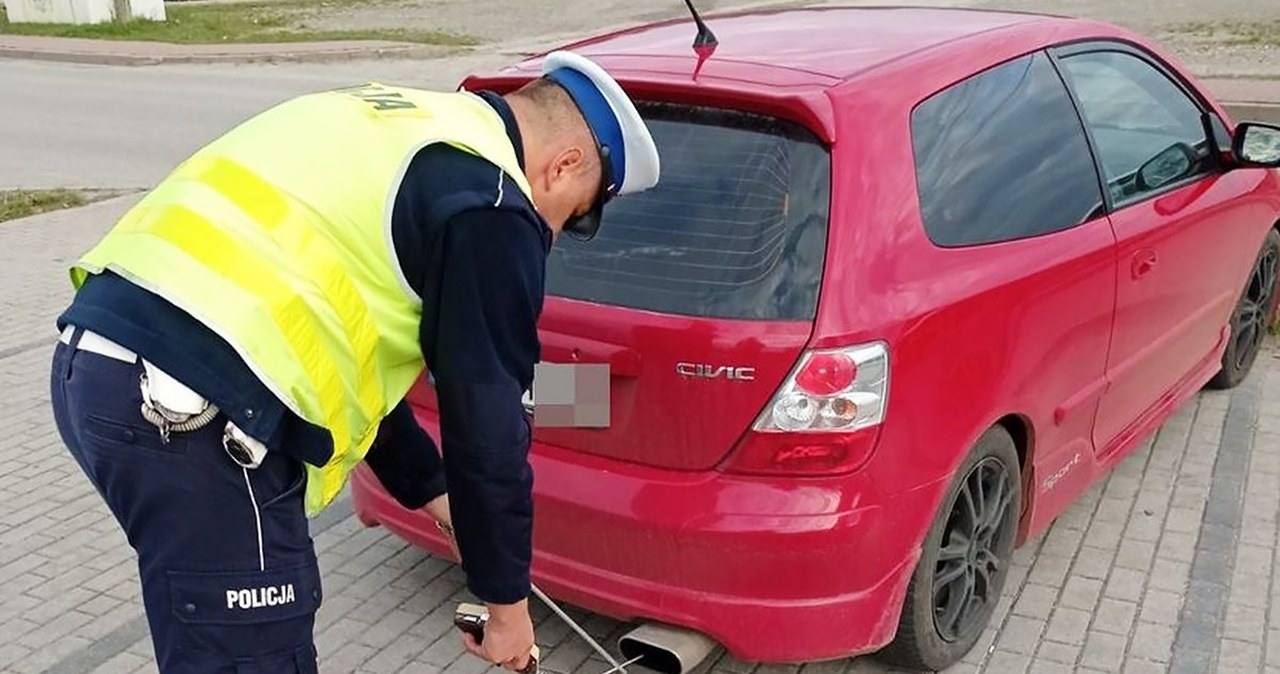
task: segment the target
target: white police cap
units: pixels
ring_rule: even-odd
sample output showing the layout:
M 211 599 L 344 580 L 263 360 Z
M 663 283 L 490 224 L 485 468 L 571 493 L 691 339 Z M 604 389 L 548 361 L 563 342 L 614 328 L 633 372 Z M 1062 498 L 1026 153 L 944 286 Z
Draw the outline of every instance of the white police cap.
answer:
M 574 52 L 556 51 L 548 54 L 543 63 L 543 74 L 563 86 L 579 107 L 602 149 L 608 162 L 610 185 L 605 185 L 609 196 L 630 194 L 652 188 L 658 183 L 660 172 L 659 155 L 649 130 L 630 99 L 617 82 L 598 64 Z

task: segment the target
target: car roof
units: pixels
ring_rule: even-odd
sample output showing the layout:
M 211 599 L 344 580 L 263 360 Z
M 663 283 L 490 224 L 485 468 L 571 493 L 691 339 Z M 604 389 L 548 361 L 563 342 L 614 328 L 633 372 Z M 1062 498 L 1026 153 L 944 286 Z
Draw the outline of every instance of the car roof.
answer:
M 1037 13 L 956 8 L 885 6 L 877 7 L 830 7 L 751 10 L 703 16 L 719 42 L 712 57 L 702 60 L 691 47 L 698 30 L 691 16 L 628 28 L 558 47 L 584 55 L 601 65 L 632 91 L 644 95 L 677 86 L 687 94 L 710 96 L 725 95 L 727 100 L 745 97 L 774 104 L 759 112 L 779 114 L 806 123 L 828 142 L 833 138 L 833 114 L 826 92 L 868 70 L 900 61 L 907 68 L 912 56 L 954 47 L 958 53 L 971 48 L 975 39 L 1022 37 L 1074 23 L 1077 30 L 1088 21 Z M 539 73 L 544 54 L 538 54 L 497 72 L 477 73 L 464 82 L 464 87 L 493 85 L 510 86 Z
M 703 19 L 720 41 L 711 62 L 731 62 L 811 74 L 841 81 L 859 72 L 929 48 L 1018 25 L 1071 19 L 1034 13 L 953 8 L 907 7 L 823 7 L 748 11 L 708 16 Z M 610 33 L 563 47 L 594 59 L 620 56 L 656 59 L 682 58 L 691 62 L 698 59 L 690 47 L 697 30 L 691 18 L 681 18 Z

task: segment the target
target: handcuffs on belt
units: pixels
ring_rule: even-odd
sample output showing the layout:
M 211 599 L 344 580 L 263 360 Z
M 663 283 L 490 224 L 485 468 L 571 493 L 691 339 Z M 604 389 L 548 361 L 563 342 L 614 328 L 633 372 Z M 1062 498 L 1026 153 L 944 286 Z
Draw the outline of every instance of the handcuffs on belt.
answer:
M 219 409 L 207 400 L 148 362 L 144 360 L 144 373 L 139 377 L 142 399 L 141 412 L 144 418 L 159 429 L 162 442 L 168 444 L 171 432 L 193 432 L 206 426 L 218 415 Z M 264 445 L 246 434 L 228 419 L 223 436 L 223 448 L 236 464 L 244 468 L 253 469 L 260 466 L 267 452 Z

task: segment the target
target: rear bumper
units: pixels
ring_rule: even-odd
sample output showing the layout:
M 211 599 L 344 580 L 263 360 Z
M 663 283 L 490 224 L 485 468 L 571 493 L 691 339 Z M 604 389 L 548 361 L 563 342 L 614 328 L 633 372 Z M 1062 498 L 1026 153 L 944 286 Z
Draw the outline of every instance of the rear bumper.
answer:
M 768 662 L 799 662 L 844 657 L 876 650 L 893 638 L 903 595 L 918 556 L 917 542 L 923 534 L 907 504 L 931 499 L 899 498 L 891 507 L 859 475 L 830 480 L 750 481 L 717 473 L 675 473 L 595 458 L 536 444 L 530 455 L 536 475 L 535 582 L 554 598 L 622 620 L 651 620 L 699 631 L 715 639 L 741 660 Z M 409 542 L 447 556 L 447 547 L 426 513 L 406 511 L 387 495 L 371 472 L 363 464 L 352 479 L 356 514 L 367 525 L 381 525 Z M 419 411 L 420 422 L 435 434 L 434 418 Z

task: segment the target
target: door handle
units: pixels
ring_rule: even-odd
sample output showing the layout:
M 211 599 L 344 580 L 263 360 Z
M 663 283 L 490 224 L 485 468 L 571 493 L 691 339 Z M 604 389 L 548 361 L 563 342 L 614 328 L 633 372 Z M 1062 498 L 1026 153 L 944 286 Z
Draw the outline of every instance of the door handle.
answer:
M 1155 267 L 1158 261 L 1158 257 L 1155 251 L 1150 249 L 1145 249 L 1134 254 L 1131 266 L 1132 275 L 1135 280 L 1140 279 L 1150 273 Z

